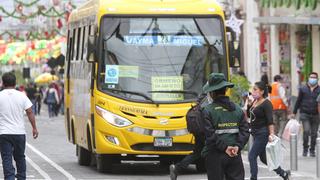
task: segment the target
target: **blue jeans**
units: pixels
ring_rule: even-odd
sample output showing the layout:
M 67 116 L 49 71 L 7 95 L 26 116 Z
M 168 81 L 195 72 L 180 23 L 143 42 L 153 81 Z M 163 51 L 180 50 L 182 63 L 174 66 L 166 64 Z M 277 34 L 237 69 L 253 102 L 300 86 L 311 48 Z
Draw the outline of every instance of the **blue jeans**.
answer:
M 48 103 L 48 107 L 49 117 L 54 117 L 55 115 L 55 104 L 53 103 Z
M 35 99 L 31 99 L 31 101 L 33 105 L 32 106 L 32 110 L 35 115 L 37 112 L 36 100 Z
M 250 168 L 251 178 L 252 180 L 256 180 L 257 179 L 258 171 L 257 159 L 258 155 L 261 161 L 261 162 L 267 165 L 266 153 L 265 149 L 268 142 L 269 132 L 267 127 L 264 127 L 264 128 L 252 130 L 253 140 L 253 144 L 251 149 L 249 153 L 249 158 Z M 279 176 L 284 175 L 284 170 L 280 167 L 278 167 L 278 168 L 274 170 Z
M 17 180 L 25 180 L 26 178 L 26 166 L 25 153 L 26 139 L 25 135 L 0 135 L 0 141 L 1 155 L 5 180 L 14 180 L 16 176 Z M 15 169 L 13 165 L 12 159 L 12 155 L 16 163 L 17 170 L 17 174 L 15 175 Z

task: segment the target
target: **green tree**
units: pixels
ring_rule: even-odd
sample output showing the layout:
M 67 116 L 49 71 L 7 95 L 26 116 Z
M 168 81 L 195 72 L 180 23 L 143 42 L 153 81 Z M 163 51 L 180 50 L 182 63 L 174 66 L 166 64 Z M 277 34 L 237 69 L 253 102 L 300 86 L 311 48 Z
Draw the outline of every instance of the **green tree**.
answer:
M 231 88 L 231 95 L 230 97 L 232 101 L 238 104 L 242 103 L 241 102 L 243 93 L 248 92 L 250 87 L 250 83 L 247 79 L 246 77 L 236 74 L 232 75 L 231 76 L 231 82 L 235 84 L 234 88 Z

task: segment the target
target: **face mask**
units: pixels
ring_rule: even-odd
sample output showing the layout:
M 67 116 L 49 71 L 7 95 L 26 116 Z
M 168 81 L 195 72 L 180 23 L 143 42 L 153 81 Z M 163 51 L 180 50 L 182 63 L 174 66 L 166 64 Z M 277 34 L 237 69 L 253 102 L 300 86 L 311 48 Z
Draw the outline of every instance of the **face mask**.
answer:
M 252 93 L 252 98 L 253 96 L 254 100 L 256 100 L 260 98 L 260 94 L 256 93 Z
M 313 86 L 317 84 L 318 82 L 319 81 L 315 78 L 309 78 L 308 83 Z

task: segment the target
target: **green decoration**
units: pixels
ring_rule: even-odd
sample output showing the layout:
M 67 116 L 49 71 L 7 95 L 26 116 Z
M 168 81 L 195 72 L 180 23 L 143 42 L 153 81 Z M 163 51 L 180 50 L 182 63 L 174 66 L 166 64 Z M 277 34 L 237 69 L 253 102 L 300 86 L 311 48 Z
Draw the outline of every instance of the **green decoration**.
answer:
M 302 4 L 306 7 L 310 6 L 307 4 L 309 4 L 309 0 L 302 0 Z
M 312 8 L 310 9 L 314 10 L 316 9 L 318 4 L 320 1 L 320 0 L 261 0 L 261 7 L 268 8 L 272 5 L 273 9 L 274 8 L 280 7 L 284 5 L 288 8 L 289 8 L 293 5 L 298 10 L 303 6 L 307 8 Z
M 18 4 L 20 4 L 26 7 L 30 7 L 34 5 L 40 1 L 41 0 L 35 0 L 29 3 L 24 3 L 23 1 L 17 0 L 13 0 Z
M 309 5 L 313 11 L 314 10 L 317 8 L 318 0 L 309 0 Z
M 284 0 L 284 3 L 287 8 L 289 8 L 291 5 L 292 0 Z
M 280 0 L 271 0 L 272 6 L 274 8 L 276 8 L 278 5 L 278 1 L 282 1 Z
M 262 0 L 261 5 L 263 7 L 270 7 L 270 0 Z
M 305 79 L 307 79 L 309 75 L 312 71 L 313 67 L 312 66 L 312 35 L 309 31 L 307 42 L 307 45 L 305 55 L 305 60 L 304 65 L 302 71 Z
M 301 5 L 301 0 L 293 0 L 294 2 L 295 7 L 298 11 L 300 9 Z
M 278 0 L 278 6 L 281 7 L 283 6 L 284 2 L 283 1 L 285 0 Z

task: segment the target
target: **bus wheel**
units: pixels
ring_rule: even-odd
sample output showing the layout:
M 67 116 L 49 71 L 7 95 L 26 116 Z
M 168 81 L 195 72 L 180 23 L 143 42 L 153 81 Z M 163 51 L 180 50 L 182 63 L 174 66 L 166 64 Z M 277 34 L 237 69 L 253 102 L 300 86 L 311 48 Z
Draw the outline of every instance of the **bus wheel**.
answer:
M 96 157 L 96 166 L 98 171 L 102 173 L 109 172 L 113 171 L 112 170 L 112 167 L 115 161 L 115 157 L 112 155 L 97 154 Z
M 76 145 L 77 151 L 78 160 L 78 164 L 84 166 L 89 166 L 91 161 L 91 152 L 84 148 L 78 145 Z

